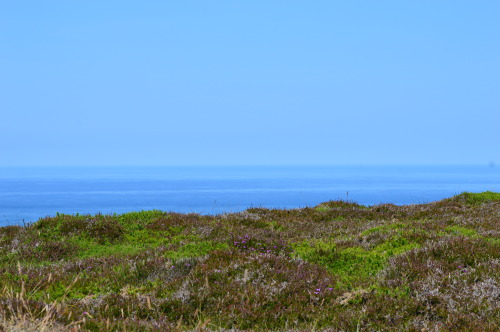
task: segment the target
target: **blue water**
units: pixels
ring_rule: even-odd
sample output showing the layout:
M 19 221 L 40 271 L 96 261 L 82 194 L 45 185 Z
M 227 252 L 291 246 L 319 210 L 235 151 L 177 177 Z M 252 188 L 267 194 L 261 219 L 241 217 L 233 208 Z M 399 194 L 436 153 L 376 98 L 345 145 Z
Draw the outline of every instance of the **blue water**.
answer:
M 35 168 L 0 168 L 0 226 L 35 221 L 42 217 L 63 213 L 122 213 L 130 211 L 157 209 L 166 211 L 191 212 L 210 214 L 241 211 L 249 207 L 291 208 L 313 206 L 325 201 L 339 199 L 354 201 L 366 205 L 383 203 L 406 204 L 431 202 L 466 191 L 478 192 L 487 190 L 500 191 L 500 167 L 480 166 L 308 166 L 215 167 L 113 167 L 59 168 L 55 167 Z

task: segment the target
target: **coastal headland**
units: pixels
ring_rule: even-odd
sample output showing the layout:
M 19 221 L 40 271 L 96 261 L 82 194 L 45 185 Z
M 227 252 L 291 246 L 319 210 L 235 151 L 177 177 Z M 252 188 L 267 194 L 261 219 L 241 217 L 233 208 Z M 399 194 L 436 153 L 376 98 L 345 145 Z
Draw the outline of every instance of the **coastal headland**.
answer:
M 76 331 L 83 330 L 98 331 L 241 330 L 446 331 L 451 330 L 498 331 L 500 323 L 500 192 L 463 193 L 433 203 L 398 206 L 391 204 L 364 206 L 345 201 L 330 201 L 311 207 L 290 210 L 253 208 L 237 213 L 213 215 L 183 214 L 153 210 L 114 215 L 60 215 L 45 218 L 24 226 L 0 227 L 0 331 Z

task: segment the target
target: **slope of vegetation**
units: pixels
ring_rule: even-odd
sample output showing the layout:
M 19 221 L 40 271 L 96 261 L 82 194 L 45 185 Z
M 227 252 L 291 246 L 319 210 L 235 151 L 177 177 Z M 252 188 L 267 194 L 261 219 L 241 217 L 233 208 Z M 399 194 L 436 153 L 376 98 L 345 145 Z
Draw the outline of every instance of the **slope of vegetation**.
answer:
M 344 201 L 330 201 L 311 208 L 287 210 L 254 208 L 238 213 L 210 216 L 147 211 L 115 215 L 57 215 L 23 227 L 11 226 L 0 228 L 0 330 L 94 331 L 137 330 L 159 331 L 178 330 L 294 330 L 365 331 L 380 330 L 439 331 L 456 330 L 497 331 L 500 326 L 500 193 L 485 192 L 477 194 L 467 193 L 429 204 L 401 206 L 386 204 L 368 207 Z

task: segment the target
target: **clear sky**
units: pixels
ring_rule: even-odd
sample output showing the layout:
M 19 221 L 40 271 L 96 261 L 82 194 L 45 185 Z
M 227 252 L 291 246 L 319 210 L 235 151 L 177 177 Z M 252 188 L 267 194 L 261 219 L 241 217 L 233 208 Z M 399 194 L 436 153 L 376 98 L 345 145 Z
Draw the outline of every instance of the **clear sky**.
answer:
M 69 165 L 346 164 L 486 164 L 500 161 L 500 1 L 420 0 L 416 1 L 298 1 L 294 0 L 128 1 L 83 0 L 79 1 L 0 0 L 0 166 L 29 165 Z

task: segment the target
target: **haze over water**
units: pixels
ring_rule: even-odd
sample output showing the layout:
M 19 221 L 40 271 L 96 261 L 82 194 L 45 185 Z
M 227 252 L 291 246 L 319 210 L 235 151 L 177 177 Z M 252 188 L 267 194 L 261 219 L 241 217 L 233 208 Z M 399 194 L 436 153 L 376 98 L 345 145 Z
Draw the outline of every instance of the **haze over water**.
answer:
M 58 212 L 68 214 L 123 213 L 131 211 L 157 209 L 165 211 L 190 212 L 205 214 L 215 214 L 241 211 L 249 207 L 290 208 L 313 206 L 325 201 L 338 199 L 354 201 L 364 205 L 370 205 L 382 203 L 409 204 L 426 203 L 452 196 L 461 192 L 500 191 L 500 168 L 488 166 L 247 166 L 194 166 L 186 167 L 165 167 L 0 167 L 0 226 L 33 222 L 42 217 L 54 215 Z

